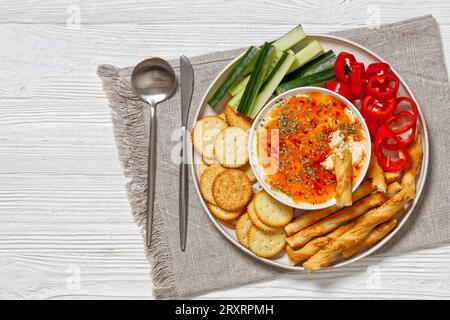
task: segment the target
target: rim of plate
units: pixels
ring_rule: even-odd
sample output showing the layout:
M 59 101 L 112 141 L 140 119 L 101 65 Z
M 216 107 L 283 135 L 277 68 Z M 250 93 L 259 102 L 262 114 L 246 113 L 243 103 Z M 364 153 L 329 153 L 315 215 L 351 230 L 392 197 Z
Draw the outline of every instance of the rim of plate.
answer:
M 252 127 L 250 131 L 248 147 L 249 159 L 250 166 L 251 166 L 257 180 L 264 190 L 270 194 L 274 198 L 286 205 L 293 208 L 304 210 L 315 210 L 327 208 L 336 204 L 336 200 L 334 197 L 327 201 L 316 205 L 304 202 L 300 203 L 296 203 L 290 199 L 288 200 L 281 196 L 271 188 L 267 184 L 262 177 L 259 166 L 258 158 L 255 151 L 256 144 L 256 139 L 255 135 L 260 124 L 261 118 L 265 116 L 278 103 L 280 99 L 284 99 L 290 96 L 295 96 L 301 94 L 306 94 L 309 92 L 320 92 L 332 96 L 341 101 L 354 113 L 362 124 L 366 139 L 365 152 L 366 153 L 364 165 L 358 178 L 352 188 L 352 193 L 357 189 L 364 179 L 367 173 L 371 156 L 371 140 L 368 127 L 359 111 L 353 103 L 344 97 L 326 88 L 311 86 L 305 86 L 291 89 L 278 95 L 266 103 L 254 120 Z
M 422 146 L 423 152 L 422 165 L 416 188 L 416 196 L 403 218 L 395 229 L 378 243 L 372 247 L 358 254 L 351 258 L 336 263 L 326 268 L 327 269 L 342 267 L 359 260 L 370 255 L 381 247 L 397 234 L 411 215 L 415 208 L 422 193 L 427 176 L 429 161 L 429 145 L 428 132 L 421 107 L 409 86 L 394 68 L 391 67 L 392 72 L 398 77 L 409 96 L 415 101 L 418 107 L 422 129 Z M 205 201 L 201 196 L 196 175 L 194 160 L 194 149 L 191 143 L 189 154 L 188 152 L 190 169 L 197 195 L 200 199 L 203 208 L 206 212 L 209 219 L 220 233 L 232 244 L 243 252 L 264 263 L 286 270 L 298 272 L 305 272 L 305 269 L 300 265 L 295 266 L 283 264 L 269 259 L 259 257 L 243 246 L 228 234 L 210 212 Z M 365 47 L 350 40 L 338 36 L 332 35 L 319 34 L 309 33 L 307 37 L 327 39 L 341 42 L 349 44 L 369 54 L 381 62 L 389 63 L 377 54 Z M 195 121 L 197 121 L 204 104 L 209 93 L 216 83 L 231 66 L 234 62 L 242 56 L 243 53 L 234 59 L 226 66 L 222 70 L 211 83 L 203 95 L 199 105 L 195 114 Z

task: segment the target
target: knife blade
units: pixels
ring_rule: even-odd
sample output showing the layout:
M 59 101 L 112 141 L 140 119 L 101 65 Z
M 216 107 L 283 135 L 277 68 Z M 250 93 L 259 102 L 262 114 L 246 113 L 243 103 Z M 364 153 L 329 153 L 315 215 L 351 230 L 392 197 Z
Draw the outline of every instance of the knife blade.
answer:
M 188 208 L 188 158 L 187 135 L 188 116 L 192 98 L 194 86 L 194 71 L 188 58 L 181 54 L 180 59 L 180 76 L 181 98 L 181 142 L 180 161 L 179 188 L 179 217 L 180 239 L 180 247 L 182 251 L 185 251 L 187 234 Z

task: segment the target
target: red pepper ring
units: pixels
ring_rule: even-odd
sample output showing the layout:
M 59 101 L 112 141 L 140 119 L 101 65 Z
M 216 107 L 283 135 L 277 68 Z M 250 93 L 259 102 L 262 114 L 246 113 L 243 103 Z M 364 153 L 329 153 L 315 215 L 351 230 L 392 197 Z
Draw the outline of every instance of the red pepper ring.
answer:
M 341 52 L 337 57 L 334 65 L 335 75 L 337 80 L 341 82 L 349 84 L 349 79 L 350 81 L 349 75 L 347 72 L 352 62 L 354 63 L 356 62 L 356 58 L 352 54 L 345 52 Z
M 408 165 L 409 161 L 409 156 L 408 149 L 400 141 L 397 136 L 389 127 L 385 125 L 381 125 L 377 130 L 375 137 L 374 148 L 378 161 L 383 170 L 387 172 L 395 172 L 400 170 L 404 168 Z M 385 143 L 390 140 L 395 141 L 391 145 L 396 147 L 398 154 L 399 160 L 392 160 L 389 155 L 386 156 L 383 151 L 383 146 L 385 149 Z
M 366 89 L 367 93 L 377 98 L 382 99 L 386 99 L 394 96 L 398 91 L 400 83 L 398 78 L 394 74 L 390 73 L 378 75 L 373 75 L 369 77 L 367 82 Z M 393 85 L 390 84 L 393 83 Z
M 408 148 L 414 140 L 416 132 L 416 125 L 415 125 L 411 128 L 411 132 L 406 139 L 398 135 L 397 136 L 398 139 L 403 146 Z M 392 144 L 385 140 L 382 141 L 384 147 L 389 150 L 397 150 L 398 148 L 396 144 Z
M 390 99 L 386 101 L 379 100 L 374 97 L 368 94 L 362 101 L 361 108 L 361 113 L 366 120 L 376 121 L 380 121 L 385 120 L 391 116 L 395 110 L 397 106 L 395 99 Z
M 402 111 L 392 116 L 386 121 L 386 125 L 391 128 L 391 129 L 397 136 L 399 140 L 403 145 L 407 147 L 411 144 L 414 139 L 416 131 L 416 122 L 414 119 L 414 115 L 407 111 Z M 409 120 L 401 125 L 400 127 L 394 128 L 390 127 L 393 123 L 400 124 L 400 123 L 406 116 Z M 385 147 L 390 150 L 394 150 L 397 148 L 391 144 L 384 142 Z M 412 130 L 406 139 L 400 136 L 400 135 Z
M 416 103 L 411 98 L 407 97 L 398 97 L 396 103 L 398 107 L 402 102 L 406 102 L 411 106 L 412 110 L 413 119 L 412 120 L 413 123 L 417 123 L 416 122 L 418 118 L 418 108 Z
M 335 92 L 341 95 L 349 100 L 352 100 L 352 97 L 350 87 L 345 83 L 338 82 L 338 81 L 331 80 L 327 82 L 326 81 L 325 87 L 330 90 Z
M 386 125 L 388 125 L 393 131 L 395 133 L 398 135 L 406 132 L 410 130 L 416 123 L 416 119 L 415 119 L 413 114 L 407 111 L 400 111 L 400 112 L 393 115 L 386 121 Z M 401 124 L 401 120 L 405 118 L 408 118 L 408 121 Z M 397 127 L 393 128 L 391 125 L 396 123 Z
M 350 86 L 353 99 L 361 99 L 363 95 L 363 82 L 365 78 L 365 67 L 363 63 L 359 62 L 351 62 L 350 65 L 351 70 L 350 77 Z
M 368 78 L 374 75 L 380 75 L 391 72 L 391 68 L 390 68 L 389 64 L 381 62 L 377 62 L 379 63 L 372 63 L 367 66 L 366 74 Z
M 367 125 L 371 139 L 373 140 L 375 139 L 375 135 L 379 125 L 379 123 L 375 121 L 366 119 L 365 121 Z

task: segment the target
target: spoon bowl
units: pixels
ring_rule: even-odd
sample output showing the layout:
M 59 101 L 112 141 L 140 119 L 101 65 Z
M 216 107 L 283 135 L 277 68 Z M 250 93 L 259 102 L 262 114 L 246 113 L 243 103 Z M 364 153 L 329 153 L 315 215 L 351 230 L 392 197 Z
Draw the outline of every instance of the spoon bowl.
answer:
M 146 240 L 147 247 L 151 245 L 151 241 L 153 218 L 153 210 L 155 190 L 156 158 L 156 129 L 157 125 L 156 121 L 156 108 L 157 104 L 164 101 L 169 98 L 175 93 L 177 86 L 177 82 L 175 72 L 167 61 L 160 58 L 151 58 L 143 61 L 136 65 L 132 72 L 131 79 L 132 87 L 137 96 L 149 104 L 150 109 L 149 126 L 149 149 L 147 179 L 147 217 Z
M 175 72 L 167 61 L 160 58 L 150 58 L 139 63 L 133 70 L 131 77 L 131 82 L 134 92 L 143 100 L 149 103 L 153 100 L 157 103 L 161 102 L 169 98 L 176 90 L 177 84 Z

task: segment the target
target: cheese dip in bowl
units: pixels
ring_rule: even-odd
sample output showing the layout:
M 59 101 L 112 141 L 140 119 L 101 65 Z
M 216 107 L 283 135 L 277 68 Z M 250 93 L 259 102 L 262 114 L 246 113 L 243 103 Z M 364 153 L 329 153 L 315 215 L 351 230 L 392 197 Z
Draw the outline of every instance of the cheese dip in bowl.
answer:
M 251 165 L 258 181 L 269 194 L 286 205 L 300 209 L 312 210 L 328 207 L 335 204 L 336 179 L 335 170 L 336 157 L 341 157 L 344 149 L 349 148 L 352 160 L 352 191 L 356 189 L 362 181 L 367 171 L 369 165 L 371 149 L 370 135 L 366 124 L 356 107 L 347 99 L 330 90 L 318 87 L 302 87 L 285 92 L 272 100 L 263 108 L 255 120 L 250 133 L 249 144 L 249 153 Z

